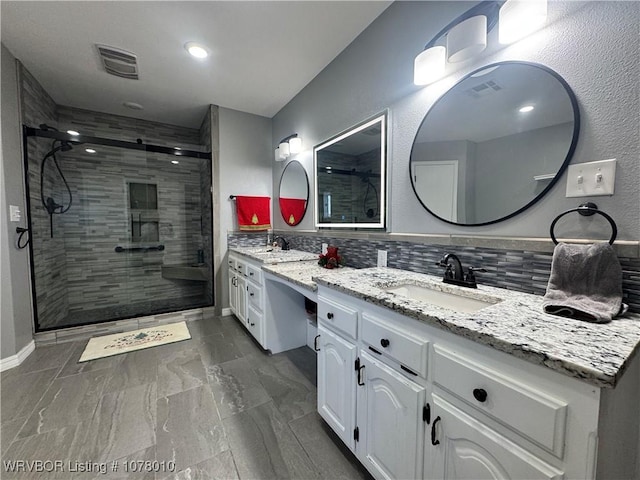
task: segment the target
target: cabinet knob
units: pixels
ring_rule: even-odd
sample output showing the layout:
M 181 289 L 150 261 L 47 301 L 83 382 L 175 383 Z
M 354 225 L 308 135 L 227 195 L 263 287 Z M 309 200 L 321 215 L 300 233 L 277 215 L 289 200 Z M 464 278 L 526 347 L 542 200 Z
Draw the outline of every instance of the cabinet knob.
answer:
M 329 319 L 333 319 L 334 315 L 333 313 L 329 312 L 327 314 L 327 318 Z
M 255 323 L 250 323 L 250 326 L 255 326 Z
M 380 343 L 383 348 L 385 348 L 389 346 L 390 342 L 388 339 L 384 339 L 384 338 L 380 340 Z
M 477 389 L 473 389 L 473 395 L 476 400 L 480 402 L 485 402 L 487 398 L 488 395 L 485 389 L 479 389 L 475 388 Z
M 252 292 L 251 291 L 250 296 L 254 296 L 254 293 Z

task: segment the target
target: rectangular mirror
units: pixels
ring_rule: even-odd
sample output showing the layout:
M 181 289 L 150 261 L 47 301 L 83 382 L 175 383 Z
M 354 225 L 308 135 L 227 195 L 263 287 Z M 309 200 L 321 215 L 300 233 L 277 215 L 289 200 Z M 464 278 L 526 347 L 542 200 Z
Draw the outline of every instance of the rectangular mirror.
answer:
M 385 195 L 386 191 L 387 113 L 372 118 L 330 139 L 314 148 L 315 192 L 316 203 L 315 224 L 317 228 L 385 228 L 386 199 Z

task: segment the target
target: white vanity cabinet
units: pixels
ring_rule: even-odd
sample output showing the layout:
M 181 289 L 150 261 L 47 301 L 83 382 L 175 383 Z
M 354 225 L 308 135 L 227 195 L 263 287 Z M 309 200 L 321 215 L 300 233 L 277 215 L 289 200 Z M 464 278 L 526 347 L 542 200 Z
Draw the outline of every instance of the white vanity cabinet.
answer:
M 363 314 L 357 305 L 352 304 L 348 298 L 336 294 L 329 297 L 318 295 L 318 412 L 373 475 L 380 479 L 419 478 L 422 473 L 423 417 L 425 413 L 426 390 L 423 379 L 419 380 L 417 370 L 426 371 L 418 366 L 416 359 L 425 358 L 428 342 L 421 335 L 414 339 L 409 332 L 390 327 L 380 318 Z M 370 344 L 357 340 L 366 335 Z M 417 382 L 407 377 L 416 377 Z
M 230 308 L 237 318 L 263 348 L 265 348 L 264 335 L 264 296 L 261 267 L 259 263 L 238 255 L 229 254 L 229 300 Z
M 542 479 L 595 478 L 603 438 L 609 443 L 619 441 L 598 430 L 603 421 L 600 388 L 542 366 L 534 364 L 452 333 L 320 285 L 318 292 L 319 357 L 318 362 L 318 411 L 375 478 L 476 479 Z

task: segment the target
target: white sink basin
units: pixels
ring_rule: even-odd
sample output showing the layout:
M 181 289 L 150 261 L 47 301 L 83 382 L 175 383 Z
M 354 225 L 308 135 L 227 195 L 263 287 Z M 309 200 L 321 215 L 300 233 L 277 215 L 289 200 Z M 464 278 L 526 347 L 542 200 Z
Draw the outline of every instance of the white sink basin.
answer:
M 465 313 L 472 313 L 500 302 L 501 299 L 493 297 L 484 297 L 487 299 L 480 299 L 470 296 L 462 294 L 446 292 L 434 289 L 426 286 L 411 284 L 403 284 L 385 288 L 386 292 L 395 294 L 400 296 L 427 303 L 444 308 Z

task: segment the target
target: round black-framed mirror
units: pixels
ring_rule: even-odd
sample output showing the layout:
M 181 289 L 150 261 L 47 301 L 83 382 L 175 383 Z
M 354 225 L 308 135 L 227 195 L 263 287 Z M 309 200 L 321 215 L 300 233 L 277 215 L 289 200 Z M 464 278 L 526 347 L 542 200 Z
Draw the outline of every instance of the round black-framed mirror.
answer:
M 279 190 L 279 205 L 281 214 L 285 222 L 290 226 L 298 225 L 303 219 L 307 209 L 309 198 L 309 185 L 308 176 L 302 164 L 296 160 L 291 160 L 285 167 L 280 179 Z
M 409 172 L 413 190 L 423 207 L 436 217 L 448 223 L 465 226 L 480 226 L 500 222 L 519 214 L 540 200 L 554 185 L 567 167 L 576 148 L 580 127 L 580 115 L 577 99 L 567 82 L 555 71 L 540 64 L 517 61 L 504 61 L 484 66 L 466 75 L 433 104 L 425 116 L 416 134 L 411 151 Z

